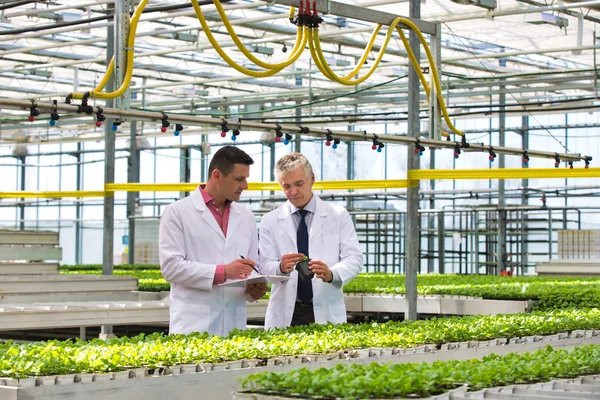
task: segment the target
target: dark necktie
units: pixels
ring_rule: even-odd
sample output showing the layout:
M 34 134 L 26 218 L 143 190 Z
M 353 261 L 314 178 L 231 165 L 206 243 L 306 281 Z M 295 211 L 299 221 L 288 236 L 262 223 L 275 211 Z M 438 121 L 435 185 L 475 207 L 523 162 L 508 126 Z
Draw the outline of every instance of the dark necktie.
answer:
M 298 210 L 297 213 L 299 214 L 300 218 L 297 231 L 297 246 L 298 252 L 303 254 L 309 257 L 309 241 L 308 230 L 305 218 L 309 211 L 305 210 Z M 313 297 L 312 280 L 304 280 L 299 278 L 298 283 L 297 294 L 300 301 L 306 304 L 311 302 Z

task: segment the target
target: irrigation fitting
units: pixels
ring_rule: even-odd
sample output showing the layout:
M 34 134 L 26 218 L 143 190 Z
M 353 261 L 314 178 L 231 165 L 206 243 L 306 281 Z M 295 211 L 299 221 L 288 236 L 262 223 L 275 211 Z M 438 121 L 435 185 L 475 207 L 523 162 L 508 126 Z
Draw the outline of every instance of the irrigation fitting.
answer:
M 377 150 L 379 145 L 378 136 L 375 134 L 373 134 L 372 141 L 372 150 Z
M 118 127 L 122 124 L 122 121 L 118 121 L 117 120 L 113 121 L 113 123 L 112 128 L 111 126 L 112 131 L 117 131 Z
M 52 111 L 50 115 L 50 120 L 48 121 L 49 125 L 49 126 L 54 127 L 56 124 L 56 120 L 57 122 L 60 118 L 57 108 L 57 100 L 54 100 L 53 103 L 53 107 Z
M 181 132 L 184 128 L 182 124 L 177 124 L 175 125 L 174 136 L 179 136 Z
M 420 144 L 420 140 L 418 139 L 416 139 L 414 153 L 420 155 L 418 156 L 422 156 L 424 151 L 425 151 L 425 147 Z
M 529 161 L 530 159 L 528 155 L 528 152 L 526 150 L 523 152 L 523 156 L 522 161 L 524 166 L 528 166 Z
M 325 145 L 327 146 L 331 146 L 331 142 L 333 141 L 332 133 L 330 129 L 327 129 L 326 137 L 326 141 Z
M 467 142 L 466 137 L 464 134 L 461 138 L 461 142 L 460 147 L 466 149 L 468 149 L 470 146 L 471 145 Z
M 281 142 L 281 138 L 283 137 L 282 127 L 278 124 L 276 124 L 275 133 L 275 142 Z
M 494 162 L 494 161 L 497 156 L 495 152 L 494 153 L 493 148 L 491 145 L 489 148 L 489 157 L 488 157 L 490 162 Z
M 569 168 L 572 169 L 573 169 L 573 161 L 568 161 Z
M 307 127 L 299 126 L 299 133 L 304 134 L 308 134 L 310 131 L 311 130 Z
M 232 134 L 231 139 L 232 141 L 236 141 L 238 136 L 240 135 L 241 127 L 241 120 L 242 119 L 238 120 L 237 127 L 232 130 Z
M 106 120 L 106 118 L 103 114 L 103 110 L 99 105 L 97 108 L 97 111 L 95 112 L 96 116 L 96 121 L 95 123 L 96 127 L 100 127 L 102 126 L 102 122 Z
M 288 133 L 285 134 L 284 145 L 288 145 L 289 143 L 292 139 L 292 135 Z
M 304 4 L 303 0 L 300 0 L 300 2 L 298 10 L 298 14 L 294 19 L 290 19 L 291 22 L 299 27 L 301 27 L 305 25 L 305 17 L 306 19 L 305 13 Z M 306 0 L 307 4 L 310 0 Z
M 162 113 L 161 124 L 161 132 L 164 133 L 166 132 L 168 127 L 171 125 L 169 121 L 168 120 L 168 116 L 166 113 Z
M 341 140 L 338 138 L 334 138 L 334 142 L 332 146 L 332 149 L 337 149 L 339 144 L 340 144 Z
M 37 109 L 37 105 L 32 99 L 30 107 L 30 113 L 28 119 L 29 122 L 33 122 L 35 121 L 35 117 L 40 115 L 40 111 Z
M 560 159 L 558 153 L 555 153 L 555 168 L 558 168 L 560 164 Z
M 83 94 L 81 103 L 78 107 L 77 113 L 81 113 L 92 114 L 93 112 L 93 107 L 88 105 L 88 99 L 91 94 L 89 91 Z
M 376 151 L 379 153 L 381 153 L 383 148 L 385 147 L 385 144 L 381 142 L 379 142 L 378 145 L 378 147 Z
M 589 167 L 590 162 L 592 159 L 592 157 L 590 156 L 586 156 L 584 160 L 585 164 L 585 168 L 588 169 Z
M 318 28 L 319 24 L 323 22 L 323 19 L 318 15 L 317 6 L 317 1 L 315 0 L 313 2 L 313 10 L 311 15 L 310 12 L 310 3 L 308 3 L 308 9 L 309 19 L 308 26 L 314 28 Z
M 454 150 L 454 158 L 457 159 L 458 159 L 460 154 L 461 154 L 460 144 L 458 143 L 456 143 Z
M 229 131 L 227 119 L 223 118 L 221 124 L 221 137 L 224 138 L 227 136 L 227 132 Z

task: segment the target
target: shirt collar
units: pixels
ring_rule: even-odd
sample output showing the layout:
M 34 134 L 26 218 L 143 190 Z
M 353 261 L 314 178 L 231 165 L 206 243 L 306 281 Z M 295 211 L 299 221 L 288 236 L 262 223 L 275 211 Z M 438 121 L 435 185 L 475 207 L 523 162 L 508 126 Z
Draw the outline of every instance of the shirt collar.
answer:
M 312 197 L 311 199 L 303 209 L 310 212 L 310 213 L 315 214 L 316 208 L 316 197 L 314 193 L 312 193 Z M 292 214 L 296 213 L 299 209 L 292 204 L 290 203 L 291 208 L 291 212 Z
M 213 198 L 205 189 L 204 185 L 200 185 L 199 188 L 201 194 L 205 203 L 205 204 L 210 205 L 216 206 L 216 204 Z M 225 207 L 230 206 L 231 202 L 232 201 L 226 200 L 225 205 Z

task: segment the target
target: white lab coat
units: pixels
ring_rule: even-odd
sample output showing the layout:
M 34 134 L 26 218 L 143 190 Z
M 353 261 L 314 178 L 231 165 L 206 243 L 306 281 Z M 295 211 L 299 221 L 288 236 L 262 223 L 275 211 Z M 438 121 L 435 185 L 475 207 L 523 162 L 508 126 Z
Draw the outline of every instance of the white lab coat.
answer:
M 352 220 L 346 209 L 338 205 L 327 203 L 317 197 L 315 213 L 309 231 L 309 255 L 311 259 L 323 261 L 334 271 L 338 273 L 342 282 L 341 286 L 324 282 L 315 276 L 312 281 L 313 285 L 313 304 L 316 323 L 342 323 L 347 321 L 342 286 L 359 274 L 363 265 L 363 257 Z M 277 274 L 282 275 L 279 266 L 282 255 L 290 253 L 297 253 L 297 230 L 289 201 L 265 215 L 262 219 L 259 232 L 260 268 L 262 274 Z M 297 296 L 298 273 L 294 270 L 290 275 L 290 281 L 272 284 L 271 293 L 265 319 L 265 329 L 290 326 Z
M 170 298 L 170 334 L 187 334 L 193 332 L 203 332 L 223 336 L 235 328 L 245 329 L 247 322 L 246 313 L 245 288 L 221 287 L 213 284 L 216 267 L 220 264 L 228 264 L 241 256 L 258 261 L 258 235 L 254 216 L 250 210 L 234 202 L 231 206 L 226 238 L 204 201 L 199 188 L 188 197 L 178 200 L 164 209 L 160 222 L 159 235 L 159 254 L 161 269 L 164 278 L 171 283 Z

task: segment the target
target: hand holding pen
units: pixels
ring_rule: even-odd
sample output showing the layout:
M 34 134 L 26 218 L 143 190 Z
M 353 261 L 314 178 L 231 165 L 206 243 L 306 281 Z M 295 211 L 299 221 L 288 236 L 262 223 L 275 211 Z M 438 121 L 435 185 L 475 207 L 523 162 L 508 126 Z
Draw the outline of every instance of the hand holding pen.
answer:
M 255 262 L 249 259 L 242 258 L 233 261 L 225 266 L 225 276 L 226 280 L 247 279 L 251 274 L 253 270 L 257 271 L 255 267 Z
M 259 274 L 261 273 L 258 271 L 254 265 L 256 264 L 252 265 L 251 264 L 252 269 Z M 241 259 L 247 260 L 246 259 L 243 255 L 240 255 Z

